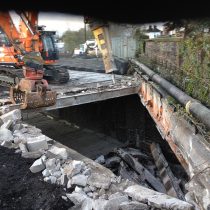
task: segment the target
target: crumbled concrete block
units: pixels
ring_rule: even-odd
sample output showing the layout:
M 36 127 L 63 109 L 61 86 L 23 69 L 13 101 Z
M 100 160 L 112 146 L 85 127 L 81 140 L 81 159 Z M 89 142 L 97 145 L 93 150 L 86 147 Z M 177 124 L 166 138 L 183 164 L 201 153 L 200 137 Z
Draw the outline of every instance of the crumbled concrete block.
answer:
M 55 169 L 56 165 L 56 159 L 54 158 L 50 159 L 49 158 L 46 162 L 46 168 L 49 170 Z
M 39 158 L 43 155 L 44 151 L 36 151 L 34 152 L 22 152 L 21 156 L 25 158 L 34 159 L 35 159 Z
M 87 195 L 91 198 L 93 198 L 93 193 L 92 192 L 88 192 Z
M 83 189 L 85 193 L 91 192 L 91 191 L 90 187 L 87 186 Z
M 17 149 L 16 148 L 15 153 L 17 153 L 18 154 L 23 152 L 19 149 Z
M 65 166 L 64 168 L 64 172 L 67 176 L 69 179 L 75 175 L 81 172 L 82 168 L 84 167 L 84 163 L 81 161 L 73 160 L 70 164 Z
M 22 116 L 21 115 L 21 111 L 18 109 L 14 109 L 16 110 L 13 110 L 7 113 L 0 116 L 0 119 L 5 123 L 10 120 L 13 122 L 15 122 L 19 120 L 21 120 Z
M 66 186 L 68 182 L 68 180 L 67 175 L 63 174 L 62 176 L 61 174 L 61 185 Z
M 80 193 L 84 194 L 84 192 L 81 187 L 76 186 L 74 192 Z
M 96 210 L 100 210 L 98 209 L 103 210 L 104 210 L 105 207 L 108 201 L 104 199 L 99 199 L 101 198 L 94 200 L 93 205 L 93 209 Z
M 109 199 L 117 198 L 118 197 L 123 196 L 125 195 L 121 192 L 117 192 L 112 194 L 109 196 Z
M 91 190 L 93 193 L 97 188 L 93 186 L 88 186 Z
M 95 158 L 95 162 L 99 163 L 100 164 L 104 164 L 105 163 L 105 159 L 103 155 L 100 155 L 96 160 Z
M 99 197 L 98 193 L 97 192 L 93 192 L 93 199 L 98 199 Z
M 50 183 L 51 183 L 51 181 L 49 177 L 45 177 L 44 180 L 45 182 Z
M 99 199 L 109 200 L 108 199 L 108 195 L 106 194 L 104 194 L 100 196 L 99 195 Z
M 0 128 L 0 142 L 3 141 L 12 141 L 13 140 L 13 136 L 11 131 L 6 128 Z
M 49 176 L 50 182 L 51 184 L 55 184 L 57 180 L 58 179 L 54 176 Z
M 81 208 L 81 210 L 92 210 L 93 208 L 93 200 L 92 199 L 87 197 L 82 203 Z
M 62 174 L 61 171 L 56 171 L 52 173 L 53 176 L 57 178 L 61 177 Z
M 5 106 L 1 106 L 0 109 L 0 116 L 5 114 L 9 112 L 10 112 L 9 106 L 7 105 L 3 105 Z
M 28 129 L 24 127 L 21 129 L 20 128 L 20 132 L 24 134 L 24 133 L 28 133 Z
M 40 136 L 32 138 L 29 139 L 28 137 L 27 142 L 27 146 L 29 151 L 37 151 L 41 149 L 47 150 L 48 149 L 48 145 L 46 140 L 41 137 L 43 136 L 38 137 Z
M 72 187 L 71 182 L 71 180 L 68 180 L 67 186 L 67 190 L 68 189 Z
M 18 145 L 18 144 L 22 142 L 22 140 L 18 137 L 14 137 L 13 142 L 14 140 L 14 143 Z
M 128 201 L 128 197 L 125 195 L 121 196 L 119 196 L 109 199 L 104 208 L 104 210 L 119 210 L 119 205 L 124 202 Z
M 28 142 L 26 141 L 28 136 L 24 134 L 20 131 L 19 130 L 15 130 L 13 133 L 14 139 L 16 141 L 18 142 L 14 142 L 17 143 L 19 142 L 17 141 L 24 143 Z
M 183 210 L 189 210 L 193 209 L 192 205 L 184 201 L 178 199 L 159 192 L 154 191 L 142 186 L 138 185 L 132 185 L 134 186 L 129 186 L 124 192 L 128 194 L 133 200 L 136 200 L 140 202 L 146 203 L 157 208 L 163 209 L 167 209 L 178 210 L 176 209 Z
M 87 183 L 87 176 L 79 174 L 80 175 L 77 175 L 73 176 L 71 180 L 71 184 L 73 184 L 85 187 Z
M 88 196 L 80 193 L 74 192 L 70 194 L 67 193 L 66 195 L 68 198 L 69 199 L 76 205 L 78 205 L 82 203 L 87 197 Z
M 26 128 L 26 132 L 33 135 L 40 136 L 46 136 L 44 135 L 39 135 L 43 132 L 38 128 L 34 127 L 36 126 L 27 125 L 29 126 L 25 127 Z
M 30 170 L 32 173 L 36 173 L 41 171 L 45 169 L 45 166 L 42 161 L 40 157 L 39 159 L 34 162 L 30 168 Z
M 108 189 L 111 183 L 111 178 L 103 174 L 93 173 L 88 177 L 87 183 L 91 186 L 95 186 L 93 187 Z
M 105 194 L 105 190 L 102 188 L 101 188 L 98 193 L 100 197 L 101 196 L 104 194 Z
M 42 171 L 42 175 L 45 177 L 51 176 L 50 175 L 49 171 L 50 170 L 46 169 Z
M 149 210 L 149 206 L 145 204 L 137 202 L 138 201 L 133 201 L 129 202 L 124 202 L 119 205 L 120 209 L 121 210 Z
M 52 146 L 47 152 L 47 154 L 50 158 L 50 156 L 53 157 L 62 159 L 66 160 L 68 158 L 68 154 L 66 149 L 65 148 L 61 148 L 54 146 Z
M 9 129 L 12 124 L 12 120 L 9 120 L 6 122 L 2 125 L 1 124 L 1 128 L 4 128 Z
M 22 152 L 23 153 L 28 152 L 28 150 L 25 144 L 21 143 L 19 143 L 19 147 Z
M 19 130 L 23 128 L 23 127 L 21 123 L 15 123 L 17 124 L 13 125 L 13 131 L 16 132 L 14 131 Z
M 10 141 L 3 141 L 1 144 L 1 146 L 9 148 L 13 147 L 12 146 L 12 142 Z
M 91 174 L 91 170 L 92 169 L 88 168 L 82 172 L 83 175 L 90 176 Z

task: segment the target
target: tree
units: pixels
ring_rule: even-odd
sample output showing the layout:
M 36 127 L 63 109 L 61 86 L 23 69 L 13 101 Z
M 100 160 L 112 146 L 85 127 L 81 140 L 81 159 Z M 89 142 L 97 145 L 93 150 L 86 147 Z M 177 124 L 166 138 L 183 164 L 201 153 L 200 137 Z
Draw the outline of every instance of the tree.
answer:
M 82 28 L 78 31 L 73 31 L 69 30 L 63 33 L 62 39 L 65 44 L 65 50 L 70 52 L 72 54 L 75 48 L 78 47 L 79 47 L 80 44 L 85 43 L 85 30 L 86 29 Z M 88 28 L 86 31 L 86 39 L 94 39 L 94 37 L 92 33 Z

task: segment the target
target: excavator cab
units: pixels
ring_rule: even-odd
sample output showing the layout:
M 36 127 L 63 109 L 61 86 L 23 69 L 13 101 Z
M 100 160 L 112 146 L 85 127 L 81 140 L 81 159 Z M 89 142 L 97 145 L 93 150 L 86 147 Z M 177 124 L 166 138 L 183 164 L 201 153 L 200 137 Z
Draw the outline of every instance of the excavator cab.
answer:
M 48 64 L 55 63 L 59 58 L 59 53 L 55 43 L 55 39 L 54 37 L 56 32 L 54 31 L 45 31 L 44 32 L 43 27 L 38 27 L 38 29 L 40 33 L 40 50 L 42 57 L 45 62 L 46 66 Z

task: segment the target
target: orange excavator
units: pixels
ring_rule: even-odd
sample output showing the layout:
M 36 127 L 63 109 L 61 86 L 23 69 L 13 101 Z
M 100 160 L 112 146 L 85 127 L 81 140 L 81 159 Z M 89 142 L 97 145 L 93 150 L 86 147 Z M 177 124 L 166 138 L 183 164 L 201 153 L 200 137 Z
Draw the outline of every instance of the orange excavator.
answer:
M 39 51 L 39 34 L 33 32 L 32 30 L 26 33 L 30 33 L 30 36 L 24 37 L 23 34 L 19 33 L 14 24 L 9 13 L 9 12 L 0 13 L 0 26 L 1 36 L 4 36 L 4 40 L 1 47 L 1 58 L 0 60 L 2 65 L 0 67 L 0 84 L 4 86 L 10 86 L 10 98 L 13 103 L 17 104 L 21 104 L 21 109 L 31 108 L 35 108 L 54 105 L 56 102 L 56 92 L 49 89 L 48 82 L 43 79 L 44 71 L 43 67 L 44 61 Z M 16 67 L 21 67 L 21 69 Z
M 16 12 L 21 20 L 19 24 L 19 32 L 15 27 L 13 23 L 7 26 L 15 35 L 12 36 L 14 40 L 9 39 L 12 45 L 18 45 L 13 41 L 19 39 L 19 45 L 27 52 L 40 52 L 42 57 L 44 61 L 43 67 L 44 71 L 44 77 L 49 82 L 58 84 L 65 83 L 69 81 L 69 75 L 68 71 L 64 68 L 55 64 L 59 57 L 57 48 L 55 42 L 54 38 L 55 32 L 53 31 L 45 31 L 43 26 L 38 26 L 38 12 L 33 11 L 27 12 L 20 12 L 16 11 Z M 18 52 L 19 56 L 17 56 L 17 52 L 12 49 L 7 47 L 3 50 L 9 51 L 5 57 L 2 57 L 2 61 L 0 58 L 0 65 L 6 61 L 12 63 L 17 67 L 22 66 L 22 61 L 17 57 L 21 57 L 22 52 Z M 12 19 L 10 14 L 8 11 L 7 15 L 10 23 L 12 23 Z M 2 24 L 0 26 L 5 23 L 1 20 Z M 7 37 L 9 35 L 6 33 Z M 5 29 L 5 26 L 2 27 Z M 15 63 L 14 61 L 15 58 Z

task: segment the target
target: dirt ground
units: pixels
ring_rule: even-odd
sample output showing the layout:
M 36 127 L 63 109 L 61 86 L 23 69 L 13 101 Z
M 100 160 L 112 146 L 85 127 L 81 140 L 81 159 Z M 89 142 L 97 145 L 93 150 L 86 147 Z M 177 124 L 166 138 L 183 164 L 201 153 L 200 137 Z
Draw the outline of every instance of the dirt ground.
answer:
M 34 174 L 30 172 L 29 168 L 35 160 L 22 158 L 21 159 L 20 154 L 15 154 L 13 149 L 9 149 L 0 147 L 0 210 L 13 210 L 11 209 L 19 210 L 54 210 L 61 209 L 65 210 L 69 208 L 74 205 L 70 201 L 66 201 L 61 198 L 62 195 L 65 195 L 65 191 L 62 187 L 55 185 L 49 184 L 43 181 L 43 177 L 41 173 Z

